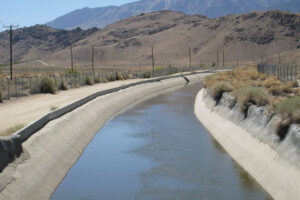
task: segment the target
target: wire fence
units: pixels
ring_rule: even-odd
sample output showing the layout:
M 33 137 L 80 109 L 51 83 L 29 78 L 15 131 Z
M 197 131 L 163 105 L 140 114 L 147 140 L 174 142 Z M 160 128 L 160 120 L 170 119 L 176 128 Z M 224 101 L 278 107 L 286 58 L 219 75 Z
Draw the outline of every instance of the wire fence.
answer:
M 274 64 L 263 63 L 259 63 L 257 66 L 257 68 L 258 72 L 265 73 L 265 74 L 274 75 L 278 77 L 278 79 L 284 82 L 291 81 L 297 81 L 299 72 L 298 71 L 298 66 L 295 64 L 278 65 Z
M 93 71 L 68 71 L 56 73 L 41 73 L 33 75 L 17 75 L 10 79 L 10 77 L 0 77 L 0 96 L 2 100 L 6 100 L 15 99 L 40 93 L 42 92 L 41 87 L 43 78 L 47 76 L 51 78 L 54 82 L 55 86 L 57 90 L 62 90 L 76 88 L 88 85 L 108 82 L 111 81 L 127 79 L 146 78 L 162 76 L 182 72 L 192 71 L 201 69 L 201 67 L 191 67 L 193 68 L 184 67 L 178 68 L 180 67 L 167 66 L 169 67 L 158 67 L 154 69 L 154 74 L 152 74 L 152 70 L 147 69 L 143 70 L 136 70 L 114 69 L 109 69 Z

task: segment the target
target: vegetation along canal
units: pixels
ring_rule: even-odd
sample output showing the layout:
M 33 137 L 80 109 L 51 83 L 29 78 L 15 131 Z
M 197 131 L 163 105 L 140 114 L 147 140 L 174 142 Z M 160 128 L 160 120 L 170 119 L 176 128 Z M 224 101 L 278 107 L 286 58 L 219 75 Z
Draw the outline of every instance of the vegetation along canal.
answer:
M 52 200 L 83 199 L 91 200 L 96 199 L 130 200 L 135 199 L 179 199 L 198 200 L 202 199 L 217 200 L 223 199 L 234 200 L 262 200 L 271 199 L 267 193 L 242 169 L 238 166 L 198 121 L 193 113 L 195 96 L 202 86 L 201 84 L 185 85 L 176 91 L 167 93 L 156 97 L 142 103 L 110 121 L 103 127 L 88 146 L 78 161 L 71 169 L 52 197 Z

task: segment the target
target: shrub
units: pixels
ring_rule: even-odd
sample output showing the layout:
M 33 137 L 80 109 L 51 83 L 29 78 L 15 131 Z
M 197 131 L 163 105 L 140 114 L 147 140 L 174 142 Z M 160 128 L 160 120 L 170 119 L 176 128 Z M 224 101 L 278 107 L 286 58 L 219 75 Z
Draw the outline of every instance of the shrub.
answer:
M 223 81 L 218 81 L 214 83 L 210 89 L 211 94 L 213 98 L 217 101 L 219 101 L 221 98 L 224 92 L 231 92 L 233 91 L 233 87 L 229 82 Z
M 147 71 L 148 72 L 144 72 L 142 75 L 142 78 L 151 78 L 151 73 Z
M 108 81 L 115 81 L 116 79 L 116 73 L 112 73 L 107 77 Z
M 130 78 L 128 73 L 124 73 L 123 76 L 123 77 L 125 80 Z
M 108 79 L 107 78 L 103 78 L 102 81 L 103 83 L 107 83 L 108 81 Z
M 300 123 L 300 96 L 296 96 L 296 97 L 289 98 L 281 101 L 275 105 L 275 111 L 276 113 L 281 115 L 283 119 L 288 119 L 292 121 L 294 123 Z
M 277 80 L 279 79 L 275 76 L 272 75 L 268 77 L 263 81 L 262 86 L 268 88 L 270 88 L 276 86 L 280 86 L 282 84 L 280 80 Z
M 68 90 L 68 87 L 65 81 L 62 81 L 60 86 L 60 90 Z
M 7 129 L 3 132 L 0 133 L 1 136 L 7 136 L 11 135 L 16 132 L 20 130 L 26 126 L 23 124 L 18 124 L 14 126 Z
M 100 79 L 97 77 L 95 77 L 95 83 L 100 83 Z
M 238 104 L 240 109 L 245 114 L 248 108 L 251 104 L 254 104 L 258 106 L 263 106 L 269 103 L 268 93 L 267 89 L 261 87 L 253 86 L 246 86 L 248 87 L 243 87 L 235 91 L 233 94 L 237 99 Z
M 94 84 L 91 78 L 90 77 L 86 77 L 86 85 L 93 85 Z
M 41 83 L 40 88 L 42 93 L 50 93 L 55 94 L 56 92 L 55 82 L 54 82 L 53 78 L 52 78 L 48 76 L 44 76 L 41 81 Z
M 2 95 L 2 91 L 0 89 L 0 102 L 3 102 Z
M 124 79 L 121 73 L 120 72 L 116 72 L 115 74 L 116 80 L 124 80 Z
M 67 72 L 66 73 L 69 75 L 78 75 L 80 72 L 76 70 L 69 69 L 65 71 Z

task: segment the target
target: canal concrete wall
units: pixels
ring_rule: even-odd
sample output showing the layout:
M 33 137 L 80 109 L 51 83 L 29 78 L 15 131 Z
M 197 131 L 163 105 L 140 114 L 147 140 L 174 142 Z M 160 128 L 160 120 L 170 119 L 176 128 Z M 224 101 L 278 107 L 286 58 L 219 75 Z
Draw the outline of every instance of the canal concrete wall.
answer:
M 238 163 L 258 181 L 275 200 L 296 200 L 300 199 L 300 170 L 298 165 L 299 161 L 298 155 L 299 128 L 295 125 L 291 126 L 286 138 L 282 142 L 275 132 L 279 119 L 275 116 L 265 114 L 263 107 L 259 108 L 254 106 L 249 107 L 247 118 L 236 109 L 233 99 L 225 93 L 217 107 L 215 102 L 210 96 L 206 89 L 202 89 L 197 95 L 195 103 L 195 115 L 207 129 L 211 134 L 224 148 L 231 156 Z
M 106 121 L 123 112 L 132 106 L 147 99 L 171 90 L 174 90 L 188 83 L 182 76 L 176 76 L 171 78 L 151 80 L 142 83 L 115 89 L 102 95 L 96 94 L 92 97 L 88 97 L 83 100 L 84 104 L 74 106 L 76 107 L 69 106 L 70 111 L 66 108 L 57 112 L 50 113 L 31 125 L 17 133 L 14 137 L 21 141 L 23 149 L 27 154 L 26 158 L 19 164 L 15 166 L 8 165 L 0 175 L 0 179 L 3 175 L 6 179 L 10 178 L 5 185 L 0 185 L 0 199 L 7 199 L 11 200 L 18 199 L 27 199 L 34 200 L 49 199 L 51 195 L 60 182 L 79 157 L 85 148 Z M 206 74 L 195 74 L 184 76 L 192 82 L 201 81 Z M 28 127 L 33 127 L 34 131 L 28 130 Z M 5 177 L 6 174 L 11 174 L 11 177 Z

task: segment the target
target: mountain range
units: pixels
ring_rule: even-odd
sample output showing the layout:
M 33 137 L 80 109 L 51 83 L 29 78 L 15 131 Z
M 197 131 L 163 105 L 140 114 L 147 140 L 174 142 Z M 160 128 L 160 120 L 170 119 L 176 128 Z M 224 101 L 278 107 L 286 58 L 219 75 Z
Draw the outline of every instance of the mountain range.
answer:
M 102 28 L 119 20 L 123 19 L 143 13 L 146 13 L 163 10 L 171 10 L 191 15 L 198 14 L 213 18 L 230 14 L 239 14 L 257 10 L 264 10 L 273 9 L 284 10 L 294 12 L 300 12 L 300 0 L 142 0 L 127 4 L 120 6 L 113 6 L 94 8 L 87 8 L 79 9 L 64 15 L 46 24 L 52 28 L 69 29 L 79 27 L 86 29 L 94 27 Z
M 70 66 L 70 47 L 73 46 L 74 66 L 90 67 L 92 44 L 95 49 L 95 66 L 101 66 L 124 65 L 129 66 L 141 64 L 151 66 L 151 46 L 154 46 L 155 61 L 156 65 L 167 65 L 168 63 L 184 65 L 188 63 L 189 47 L 192 51 L 192 62 L 198 66 L 200 62 L 210 64 L 216 61 L 217 52 L 225 52 L 226 62 L 235 62 L 237 58 L 241 61 L 246 60 L 259 60 L 261 56 L 268 56 L 287 51 L 296 51 L 287 61 L 282 58 L 282 62 L 289 62 L 299 54 L 300 44 L 300 14 L 273 10 L 271 11 L 259 11 L 236 15 L 229 15 L 212 19 L 201 15 L 188 15 L 173 11 L 161 11 L 134 16 L 109 25 L 102 29 L 94 28 L 86 30 L 79 28 L 68 30 L 55 29 L 44 25 L 39 25 L 15 30 L 13 40 L 14 61 L 21 62 L 23 67 L 44 66 L 48 68 L 52 66 Z M 0 33 L 0 64 L 9 62 L 9 31 Z

